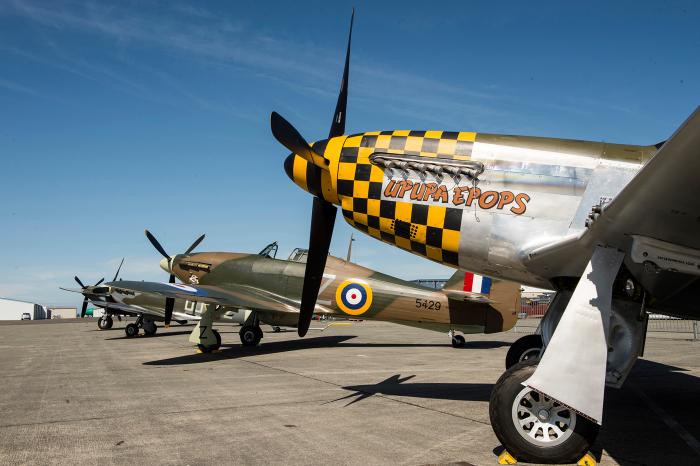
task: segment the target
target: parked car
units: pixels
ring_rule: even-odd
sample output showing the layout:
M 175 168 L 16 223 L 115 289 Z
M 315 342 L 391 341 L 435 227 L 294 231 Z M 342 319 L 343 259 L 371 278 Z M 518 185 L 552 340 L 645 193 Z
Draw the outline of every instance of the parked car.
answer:
M 22 314 L 21 319 L 22 320 L 31 320 L 31 318 L 30 314 L 25 312 L 25 313 Z

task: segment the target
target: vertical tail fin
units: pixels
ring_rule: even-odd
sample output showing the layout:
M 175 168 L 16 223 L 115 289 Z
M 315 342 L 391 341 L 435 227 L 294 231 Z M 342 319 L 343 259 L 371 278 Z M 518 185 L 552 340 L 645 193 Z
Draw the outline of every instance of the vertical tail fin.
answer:
M 490 306 L 500 313 L 503 320 L 502 331 L 506 331 L 513 327 L 517 321 L 517 313 L 520 305 L 521 289 L 520 284 L 510 281 L 502 280 L 476 274 L 471 272 L 457 271 L 452 275 L 443 288 L 443 291 L 447 293 L 464 293 L 468 296 L 472 296 L 475 301 L 482 299 L 488 300 Z

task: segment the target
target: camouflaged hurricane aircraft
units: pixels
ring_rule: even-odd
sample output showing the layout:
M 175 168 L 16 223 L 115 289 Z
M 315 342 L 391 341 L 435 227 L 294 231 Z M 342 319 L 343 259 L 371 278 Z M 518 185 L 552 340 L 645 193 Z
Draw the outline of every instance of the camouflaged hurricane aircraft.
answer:
M 307 250 L 295 249 L 287 260 L 276 259 L 277 243 L 270 244 L 257 254 L 222 252 L 191 253 L 195 245 L 182 254 L 169 256 L 152 235 L 145 233 L 164 258 L 159 266 L 171 275 L 170 283 L 164 283 L 121 280 L 104 284 L 111 299 L 118 305 L 131 306 L 146 300 L 159 299 L 162 307 L 165 298 L 163 318 L 169 324 L 175 300 L 183 300 L 201 308 L 198 323 L 188 338 L 205 353 L 220 348 L 221 336 L 212 327 L 213 321 L 235 319 L 242 324 L 239 334 L 243 346 L 257 346 L 264 335 L 259 324 L 296 327 L 299 321 L 299 307 L 306 266 Z M 315 312 L 322 315 L 379 320 L 445 332 L 453 335 L 453 346 L 463 346 L 465 339 L 453 332 L 474 333 L 490 333 L 510 330 L 517 320 L 516 311 L 520 297 L 520 284 L 459 272 L 455 273 L 442 290 L 434 290 L 362 267 L 349 261 L 330 256 L 322 274 L 323 280 L 315 306 Z M 175 277 L 179 278 L 183 283 L 175 283 Z
M 494 387 L 489 414 L 494 431 L 507 450 L 519 460 L 535 462 L 565 462 L 578 460 L 593 442 L 602 423 L 604 386 L 620 387 L 644 348 L 648 313 L 653 312 L 689 318 L 700 318 L 700 197 L 697 192 L 700 151 L 700 109 L 695 112 L 668 141 L 652 145 L 631 145 L 457 131 L 372 131 L 345 136 L 351 26 L 340 93 L 328 138 L 309 145 L 294 127 L 277 113 L 271 115 L 272 135 L 291 152 L 283 164 L 288 175 L 298 186 L 314 195 L 308 261 L 300 311 L 300 335 L 308 327 L 333 230 L 337 205 L 349 224 L 372 237 L 437 262 L 457 268 L 557 291 L 554 300 L 538 329 L 538 336 L 521 339 L 513 346 L 545 348 L 541 358 L 511 365 Z

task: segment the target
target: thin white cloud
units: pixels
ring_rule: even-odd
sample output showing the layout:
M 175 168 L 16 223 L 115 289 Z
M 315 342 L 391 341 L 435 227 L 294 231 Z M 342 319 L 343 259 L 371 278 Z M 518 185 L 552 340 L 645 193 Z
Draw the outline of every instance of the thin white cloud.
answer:
M 21 84 L 8 80 L 0 78 L 0 87 L 15 92 L 36 96 L 38 93 L 37 91 Z

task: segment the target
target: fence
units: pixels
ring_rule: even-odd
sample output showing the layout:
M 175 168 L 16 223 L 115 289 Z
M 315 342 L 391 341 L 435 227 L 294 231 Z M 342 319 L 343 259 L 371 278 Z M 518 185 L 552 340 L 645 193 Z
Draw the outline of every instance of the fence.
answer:
M 518 311 L 518 320 L 513 331 L 519 333 L 534 333 L 540 321 L 540 318 L 546 313 L 554 294 L 544 293 L 527 293 L 523 292 L 521 296 L 520 307 Z M 700 340 L 700 332 L 698 321 L 678 318 L 659 314 L 650 314 L 647 330 L 647 333 L 655 333 L 662 338 L 666 333 L 670 336 L 678 336 L 678 334 L 687 334 L 687 338 L 694 340 Z

